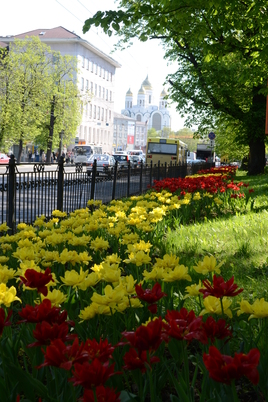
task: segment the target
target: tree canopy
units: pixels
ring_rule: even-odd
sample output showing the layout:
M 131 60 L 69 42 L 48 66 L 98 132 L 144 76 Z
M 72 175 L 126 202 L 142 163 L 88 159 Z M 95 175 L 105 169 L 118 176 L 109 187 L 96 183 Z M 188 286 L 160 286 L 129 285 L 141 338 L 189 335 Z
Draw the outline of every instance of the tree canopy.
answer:
M 23 145 L 29 142 L 35 143 L 45 149 L 50 143 L 51 147 L 59 145 L 59 133 L 63 130 L 67 144 L 74 137 L 81 118 L 81 101 L 76 81 L 77 73 L 77 60 L 70 56 L 63 56 L 58 52 L 53 51 L 37 37 L 31 37 L 24 40 L 15 40 L 10 44 L 9 49 L 5 48 L 1 50 L 0 67 L 0 146 L 4 147 L 14 144 L 20 144 L 19 161 Z M 50 118 L 53 109 L 53 119 Z M 57 135 L 53 136 L 54 131 Z
M 162 40 L 166 59 L 177 64 L 177 71 L 166 78 L 169 85 L 169 96 L 176 104 L 177 109 L 182 116 L 187 116 L 187 125 L 198 125 L 200 132 L 205 132 L 212 128 L 216 131 L 218 126 L 232 126 L 233 140 L 250 147 L 249 174 L 263 173 L 265 162 L 265 103 L 267 91 L 267 57 L 268 53 L 267 38 L 268 31 L 267 10 L 267 2 L 263 0 L 210 0 L 206 1 L 196 0 L 120 0 L 118 4 L 118 10 L 99 12 L 85 21 L 83 32 L 88 31 L 92 25 L 101 26 L 108 35 L 115 34 L 121 37 L 117 46 L 124 48 L 130 46 L 132 38 L 137 38 L 142 41 L 151 40 Z

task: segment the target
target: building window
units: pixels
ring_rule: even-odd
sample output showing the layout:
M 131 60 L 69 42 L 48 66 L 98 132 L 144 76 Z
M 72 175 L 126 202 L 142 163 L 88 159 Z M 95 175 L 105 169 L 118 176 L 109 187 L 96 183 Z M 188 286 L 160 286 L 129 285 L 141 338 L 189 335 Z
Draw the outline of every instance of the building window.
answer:
M 140 121 L 141 123 L 141 116 L 139 113 L 136 117 L 136 121 Z
M 104 118 L 104 108 L 102 108 L 101 111 L 101 119 L 103 122 Z
M 88 115 L 88 103 L 86 103 L 86 105 L 85 112 L 87 118 Z
M 102 91 L 102 98 L 105 99 L 105 88 L 103 88 Z
M 106 101 L 108 101 L 108 89 L 106 89 Z
M 101 99 L 101 86 L 99 86 L 99 96 Z
M 96 97 L 97 95 L 97 84 L 95 84 L 95 93 L 94 93 Z
M 99 68 L 99 76 L 101 77 L 102 72 L 102 68 L 100 66 Z
M 96 119 L 96 105 L 94 105 L 93 114 L 93 118 Z
M 86 69 L 89 70 L 89 60 L 90 59 L 86 58 Z
M 90 70 L 93 74 L 94 70 L 94 64 L 92 60 L 90 63 Z
M 97 120 L 100 120 L 100 108 L 98 105 L 97 114 Z
M 86 80 L 86 88 L 87 92 L 89 88 L 89 82 L 90 81 Z
M 105 80 L 105 69 L 103 69 L 103 77 Z
M 89 104 L 89 118 L 92 118 L 92 104 Z
M 149 95 L 149 104 L 151 104 L 151 95 Z
M 85 65 L 85 58 L 86 57 L 82 56 L 82 66 L 84 69 Z
M 84 89 L 84 79 L 85 78 L 81 77 L 81 91 L 85 90 Z
M 95 64 L 95 74 L 97 74 L 98 70 L 98 66 L 99 65 Z
M 107 123 L 108 110 L 106 108 L 105 113 L 105 120 Z
M 110 80 L 112 83 L 112 73 L 110 73 Z
M 93 82 L 91 82 L 91 92 L 93 95 Z
M 111 110 L 109 110 L 109 120 L 111 120 Z
M 91 142 L 91 127 L 89 127 L 88 141 L 90 144 Z
M 112 91 L 110 91 L 110 102 L 112 102 Z

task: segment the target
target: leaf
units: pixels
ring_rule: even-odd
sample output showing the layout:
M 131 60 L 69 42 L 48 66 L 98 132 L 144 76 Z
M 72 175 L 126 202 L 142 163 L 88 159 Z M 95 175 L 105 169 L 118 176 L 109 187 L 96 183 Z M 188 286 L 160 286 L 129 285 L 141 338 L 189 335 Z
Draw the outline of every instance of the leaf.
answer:
M 120 402 L 124 402 L 137 401 L 137 396 L 124 390 L 120 394 Z
M 10 365 L 9 363 L 9 368 L 12 373 L 12 380 L 18 383 L 19 384 L 19 388 L 23 391 L 26 397 L 30 398 L 30 400 L 34 401 L 36 396 L 39 396 L 43 398 L 47 398 L 48 396 L 47 389 L 45 385 L 40 381 L 34 378 L 21 369 L 12 363 Z

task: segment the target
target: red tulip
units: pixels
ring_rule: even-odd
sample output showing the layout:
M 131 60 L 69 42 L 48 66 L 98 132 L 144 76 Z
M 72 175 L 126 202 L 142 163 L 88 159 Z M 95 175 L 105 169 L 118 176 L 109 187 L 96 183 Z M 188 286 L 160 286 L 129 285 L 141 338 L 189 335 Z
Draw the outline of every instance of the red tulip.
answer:
M 48 267 L 44 273 L 38 272 L 36 270 L 32 269 L 28 269 L 26 270 L 24 276 L 26 277 L 20 276 L 20 278 L 25 285 L 26 286 L 32 288 L 37 288 L 38 293 L 42 293 L 45 296 L 47 296 L 48 292 L 47 286 L 46 286 L 50 281 L 54 281 L 52 277 L 51 271 Z
M 83 364 L 77 363 L 74 364 L 74 369 L 73 376 L 70 380 L 75 386 L 80 385 L 85 388 L 90 389 L 94 388 L 105 383 L 110 377 L 118 373 L 114 373 L 114 367 L 115 363 L 111 365 L 107 362 L 103 364 L 97 359 L 95 359 L 90 363 L 85 361 Z
M 223 298 L 221 297 L 228 296 L 233 297 L 241 293 L 243 290 L 242 288 L 237 290 L 238 286 L 238 285 L 234 284 L 234 277 L 230 278 L 229 280 L 225 282 L 223 278 L 220 276 L 213 275 L 213 287 L 208 280 L 204 280 L 203 283 L 205 289 L 200 289 L 199 292 L 202 293 L 204 298 L 208 296 L 213 296 L 219 298 Z
M 123 337 L 127 339 L 128 343 L 134 348 L 138 349 L 139 353 L 146 350 L 157 350 L 160 345 L 164 339 L 164 335 L 162 331 L 162 318 L 157 318 L 150 322 L 146 325 L 142 325 L 137 328 L 135 332 L 131 331 L 128 332 L 126 331 L 122 333 Z
M 245 376 L 255 385 L 257 385 L 259 381 L 259 374 L 257 368 L 259 361 L 260 357 L 260 353 L 258 349 L 252 349 L 247 355 L 242 353 L 235 353 L 234 357 L 223 355 L 220 352 L 216 347 L 212 346 L 209 349 L 209 354 L 203 354 L 203 360 L 206 367 L 209 372 L 209 376 L 216 381 L 228 384 L 230 384 L 232 380 L 236 380 L 242 378 L 240 377 Z
M 123 359 L 124 359 L 125 366 L 122 368 L 125 370 L 133 370 L 138 369 L 142 371 L 144 373 L 149 366 L 150 368 L 152 364 L 157 363 L 161 360 L 158 357 L 154 356 L 150 357 L 150 355 L 148 355 L 147 351 L 142 351 L 142 352 L 138 354 L 136 350 L 134 348 L 130 348 L 130 350 L 125 354 Z M 148 362 L 148 358 L 149 356 L 149 360 Z
M 23 319 L 17 323 L 27 322 L 32 323 L 36 323 L 44 321 L 51 323 L 56 323 L 60 324 L 65 321 L 73 325 L 75 324 L 71 321 L 66 321 L 67 315 L 67 311 L 61 311 L 61 309 L 57 307 L 52 307 L 50 299 L 44 299 L 40 304 L 35 306 L 27 305 L 18 313 Z
M 141 300 L 146 302 L 150 304 L 153 303 L 154 303 L 161 299 L 162 297 L 167 296 L 161 289 L 161 285 L 159 283 L 155 283 L 155 284 L 152 289 L 143 289 L 141 285 L 136 285 L 135 288 L 137 295 L 137 297 Z

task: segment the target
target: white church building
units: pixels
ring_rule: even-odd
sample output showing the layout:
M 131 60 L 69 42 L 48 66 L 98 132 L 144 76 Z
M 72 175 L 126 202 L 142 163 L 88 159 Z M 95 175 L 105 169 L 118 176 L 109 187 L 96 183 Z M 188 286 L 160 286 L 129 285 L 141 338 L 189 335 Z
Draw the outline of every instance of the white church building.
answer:
M 147 75 L 146 79 L 142 83 L 137 95 L 137 103 L 134 105 L 133 94 L 130 88 L 125 95 L 125 108 L 120 112 L 124 115 L 134 119 L 141 122 L 147 123 L 147 129 L 153 128 L 157 131 L 163 131 L 164 127 L 170 128 L 171 121 L 166 98 L 167 92 L 163 89 L 158 100 L 156 103 L 153 92 L 153 88 L 149 80 Z

